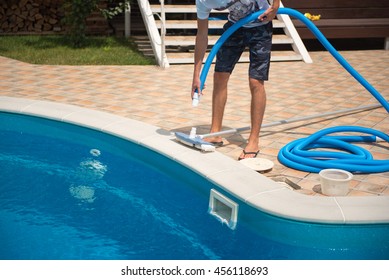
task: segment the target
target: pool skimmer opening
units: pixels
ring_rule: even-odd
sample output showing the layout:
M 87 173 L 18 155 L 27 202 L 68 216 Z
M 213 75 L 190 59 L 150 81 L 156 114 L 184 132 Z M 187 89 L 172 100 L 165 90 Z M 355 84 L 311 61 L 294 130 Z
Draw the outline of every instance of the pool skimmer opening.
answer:
M 209 208 L 208 212 L 213 216 L 223 223 L 227 224 L 233 231 L 236 228 L 238 216 L 238 211 L 239 205 L 230 199 L 218 192 L 214 189 L 211 189 L 210 194 L 209 204 Z

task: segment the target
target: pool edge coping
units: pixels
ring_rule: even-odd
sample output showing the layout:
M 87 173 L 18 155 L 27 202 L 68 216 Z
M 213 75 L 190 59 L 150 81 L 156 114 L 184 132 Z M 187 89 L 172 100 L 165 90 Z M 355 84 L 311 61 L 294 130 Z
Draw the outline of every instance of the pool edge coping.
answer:
M 227 192 L 254 207 L 262 211 L 281 217 L 300 221 L 336 224 L 366 224 L 389 223 L 389 196 L 339 197 L 311 196 L 295 192 L 252 170 L 240 163 L 219 152 L 203 153 L 178 143 L 170 132 L 149 124 L 110 113 L 62 103 L 4 96 L 0 96 L 0 111 L 41 117 L 82 126 L 114 135 L 134 142 L 160 153 L 169 158 L 176 161 L 203 176 Z

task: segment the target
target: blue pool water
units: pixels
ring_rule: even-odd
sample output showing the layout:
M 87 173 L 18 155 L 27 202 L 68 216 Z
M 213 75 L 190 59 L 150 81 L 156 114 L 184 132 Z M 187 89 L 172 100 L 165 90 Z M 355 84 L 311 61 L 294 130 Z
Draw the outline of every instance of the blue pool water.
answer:
M 208 200 L 211 187 L 227 194 L 196 173 L 155 152 L 120 138 L 78 126 L 24 115 L 0 113 L 0 259 L 204 259 L 389 259 L 389 225 L 329 225 L 297 222 L 279 218 L 258 211 L 234 198 L 239 205 L 239 219 L 236 229 L 232 230 L 208 213 Z

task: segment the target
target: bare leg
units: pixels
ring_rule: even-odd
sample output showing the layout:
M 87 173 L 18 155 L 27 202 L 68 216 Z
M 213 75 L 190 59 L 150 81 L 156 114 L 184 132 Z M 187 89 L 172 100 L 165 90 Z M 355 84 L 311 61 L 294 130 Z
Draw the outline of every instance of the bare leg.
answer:
M 266 94 L 264 84 L 264 82 L 249 77 L 249 82 L 252 99 L 251 97 L 251 131 L 249 137 L 248 142 L 245 149 L 246 152 L 257 152 L 259 149 L 259 136 L 260 130 L 262 123 L 266 105 Z M 240 159 L 254 157 L 254 154 L 248 154 L 246 155 L 242 152 Z
M 227 99 L 227 86 L 230 75 L 230 73 L 222 72 L 214 72 L 214 84 L 212 102 L 212 120 L 210 133 L 221 131 L 222 127 L 222 123 L 224 114 L 224 111 Z M 222 140 L 220 136 L 218 137 L 211 137 L 204 140 L 212 142 L 218 142 Z

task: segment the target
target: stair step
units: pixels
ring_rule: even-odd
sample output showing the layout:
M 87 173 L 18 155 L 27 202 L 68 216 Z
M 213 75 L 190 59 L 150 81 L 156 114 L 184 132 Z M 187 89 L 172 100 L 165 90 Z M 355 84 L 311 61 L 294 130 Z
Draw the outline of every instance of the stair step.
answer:
M 196 5 L 184 5 L 178 4 L 176 5 L 164 5 L 165 14 L 166 13 L 195 13 L 197 12 L 196 7 Z M 156 13 L 160 13 L 161 11 L 161 5 L 154 4 L 156 5 L 150 5 L 151 7 L 152 12 Z M 212 10 L 212 13 L 228 13 L 228 10 L 219 11 L 217 10 Z
M 165 43 L 166 51 L 170 51 L 171 49 L 188 51 L 190 49 L 194 49 L 195 36 L 166 36 Z M 144 53 L 146 49 L 147 50 L 152 50 L 150 42 L 147 36 L 132 36 L 139 50 Z M 273 35 L 273 44 L 289 44 L 293 43 L 292 39 L 284 35 Z M 212 35 L 213 36 L 209 36 L 209 46 L 213 46 L 220 37 Z
M 298 61 L 302 60 L 302 56 L 292 51 L 273 51 L 272 54 L 271 61 Z M 170 64 L 180 64 L 193 63 L 193 53 L 189 52 L 184 53 L 180 53 L 176 52 L 178 53 L 167 53 L 168 60 Z M 249 54 L 248 52 L 244 52 L 241 57 L 239 61 L 240 62 L 249 62 Z M 205 61 L 208 55 L 208 52 L 205 56 L 204 61 Z
M 165 28 L 168 29 L 197 29 L 197 21 L 195 20 L 166 20 L 165 23 Z M 209 29 L 222 29 L 224 25 L 227 22 L 224 20 L 210 20 L 209 23 Z M 282 22 L 278 20 L 273 20 L 273 28 L 284 28 L 285 24 Z M 158 29 L 162 28 L 161 27 L 161 21 L 159 20 L 155 20 Z
M 192 46 L 195 44 L 195 40 L 196 36 L 166 36 L 165 39 L 165 45 L 168 46 Z M 285 35 L 273 35 L 273 44 L 292 44 L 293 40 L 289 37 Z M 221 36 L 215 35 L 209 35 L 208 38 L 208 44 L 210 45 L 214 45 L 220 37 Z
M 165 39 L 165 46 L 194 46 L 196 36 L 166 36 Z M 293 42 L 292 38 L 289 37 L 285 35 L 279 34 L 281 35 L 273 35 L 273 44 L 292 44 Z M 133 40 L 134 39 L 138 46 L 142 44 L 142 45 L 145 44 L 150 45 L 149 38 L 146 36 L 133 36 Z M 214 45 L 220 37 L 221 36 L 215 35 L 209 35 L 208 38 L 208 44 L 210 45 Z

